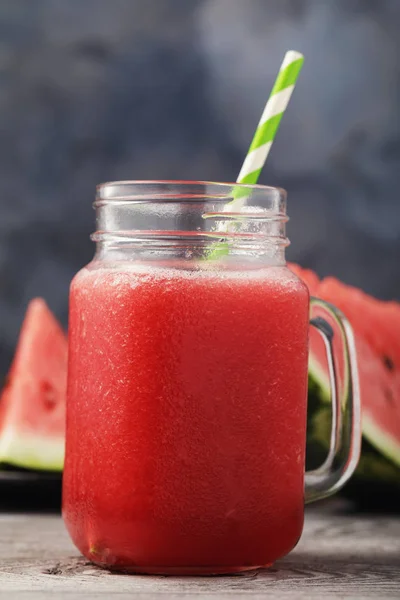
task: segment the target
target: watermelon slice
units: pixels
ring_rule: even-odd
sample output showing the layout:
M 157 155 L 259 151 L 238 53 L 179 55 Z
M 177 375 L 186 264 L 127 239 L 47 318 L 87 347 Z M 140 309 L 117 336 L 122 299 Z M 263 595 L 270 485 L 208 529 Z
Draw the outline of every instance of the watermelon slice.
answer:
M 350 483 L 362 495 L 385 495 L 383 484 L 392 492 L 400 493 L 400 304 L 393 302 L 384 302 L 367 295 L 359 289 L 346 285 L 331 276 L 320 281 L 314 273 L 303 269 L 297 265 L 289 266 L 309 287 L 310 293 L 335 305 L 346 315 L 354 330 L 358 361 L 362 410 L 362 420 L 363 442 L 361 459 L 354 478 Z M 315 468 L 326 455 L 329 437 L 331 410 L 327 400 L 329 395 L 327 369 L 324 346 L 311 330 L 310 344 L 308 442 L 310 442 L 311 453 L 308 457 L 308 467 Z
M 36 298 L 29 304 L 20 335 L 15 357 L 8 376 L 8 380 L 0 400 L 0 463 L 20 467 L 40 470 L 61 471 L 63 467 L 64 453 L 67 359 L 67 339 L 58 322 L 42 299 Z
M 360 377 L 360 390 L 362 402 L 362 427 L 364 436 L 380 452 L 400 467 L 400 305 L 394 302 L 383 302 L 369 296 L 360 290 L 344 284 L 331 277 L 322 281 L 317 290 L 318 297 L 326 300 L 337 306 L 346 315 L 353 327 L 355 333 Z

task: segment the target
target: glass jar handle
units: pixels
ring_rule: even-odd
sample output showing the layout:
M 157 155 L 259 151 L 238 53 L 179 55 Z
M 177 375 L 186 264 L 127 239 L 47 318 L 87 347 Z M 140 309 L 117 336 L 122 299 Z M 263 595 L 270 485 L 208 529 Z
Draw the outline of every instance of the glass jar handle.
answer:
M 329 452 L 327 458 L 319 468 L 305 472 L 305 502 L 310 502 L 321 499 L 333 494 L 341 488 L 352 475 L 358 463 L 361 445 L 361 431 L 360 400 L 358 374 L 354 338 L 351 326 L 342 313 L 332 305 L 316 298 L 310 298 L 310 325 L 316 329 L 323 338 L 327 357 L 332 409 L 332 426 Z

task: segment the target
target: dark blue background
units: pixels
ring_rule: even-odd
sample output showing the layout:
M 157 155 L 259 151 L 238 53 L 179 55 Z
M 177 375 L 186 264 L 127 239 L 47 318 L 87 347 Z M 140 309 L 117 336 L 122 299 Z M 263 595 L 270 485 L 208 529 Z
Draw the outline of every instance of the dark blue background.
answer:
M 260 182 L 285 187 L 289 193 L 291 258 L 315 269 L 320 275 L 333 274 L 380 297 L 400 299 L 399 259 L 400 255 L 400 168 L 399 79 L 400 1 L 394 0 L 1 0 L 0 7 L 0 371 L 6 371 L 27 302 L 35 295 L 42 295 L 66 325 L 68 283 L 76 270 L 90 260 L 93 249 L 88 237 L 95 221 L 91 207 L 96 183 L 109 179 L 164 178 L 235 180 L 285 50 L 292 48 L 306 53 L 305 68 Z

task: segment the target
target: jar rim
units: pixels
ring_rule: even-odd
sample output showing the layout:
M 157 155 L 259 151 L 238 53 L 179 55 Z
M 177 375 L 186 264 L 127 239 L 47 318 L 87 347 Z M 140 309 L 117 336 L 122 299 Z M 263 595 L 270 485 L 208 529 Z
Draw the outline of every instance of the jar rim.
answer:
M 269 186 L 261 184 L 252 184 L 233 182 L 223 182 L 203 180 L 118 180 L 116 181 L 109 181 L 101 183 L 96 186 L 96 200 L 118 201 L 122 199 L 125 201 L 139 199 L 143 199 L 143 195 L 149 194 L 147 199 L 151 202 L 152 196 L 156 202 L 176 199 L 176 193 L 168 192 L 159 190 L 156 188 L 169 187 L 178 189 L 186 187 L 186 192 L 190 197 L 191 200 L 204 200 L 204 196 L 224 199 L 227 193 L 240 189 L 244 192 L 255 193 L 262 193 L 278 196 L 281 200 L 285 200 L 287 194 L 285 189 L 277 186 Z M 201 187 L 205 190 L 201 193 L 198 189 L 198 194 L 191 194 L 190 190 Z M 124 194 L 123 191 L 132 188 L 128 194 Z M 137 195 L 133 189 L 137 187 Z
M 171 246 L 175 248 L 188 246 L 207 247 L 214 242 L 223 238 L 230 244 L 247 251 L 250 247 L 255 251 L 267 245 L 283 247 L 289 245 L 285 233 L 285 225 L 288 220 L 286 213 L 286 193 L 284 189 L 256 184 L 225 183 L 201 181 L 167 180 L 127 180 L 106 183 L 98 185 L 95 202 L 97 231 L 91 236 L 94 241 L 109 244 L 136 246 L 153 245 L 157 249 Z

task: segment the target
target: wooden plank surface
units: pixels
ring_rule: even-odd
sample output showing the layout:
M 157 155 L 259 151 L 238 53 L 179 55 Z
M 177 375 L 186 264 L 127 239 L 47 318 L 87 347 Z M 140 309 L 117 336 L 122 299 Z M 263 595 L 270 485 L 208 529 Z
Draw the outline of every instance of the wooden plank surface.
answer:
M 305 529 L 299 545 L 289 556 L 275 564 L 271 569 L 262 572 L 230 577 L 155 577 L 112 574 L 97 568 L 81 558 L 69 540 L 60 517 L 56 515 L 36 515 L 0 513 L 0 599 L 11 600 L 84 599 L 114 597 L 152 600 L 163 597 L 173 600 L 195 597 L 203 599 L 248 598 L 252 600 L 264 599 L 348 599 L 379 598 L 379 600 L 400 598 L 400 518 L 385 516 L 358 516 L 331 509 L 313 509 L 307 513 Z

